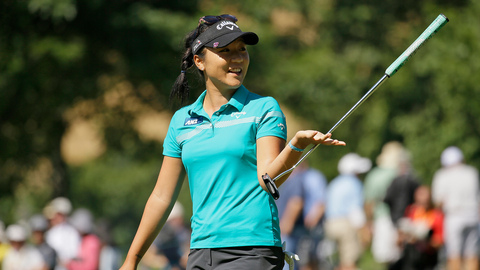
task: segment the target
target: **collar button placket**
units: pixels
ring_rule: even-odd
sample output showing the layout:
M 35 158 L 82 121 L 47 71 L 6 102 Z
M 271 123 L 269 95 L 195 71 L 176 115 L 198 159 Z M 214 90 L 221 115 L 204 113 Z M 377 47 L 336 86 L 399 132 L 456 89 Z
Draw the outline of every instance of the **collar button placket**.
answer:
M 215 112 L 214 112 L 212 116 L 212 124 L 211 122 L 212 126 L 211 127 L 213 134 L 215 134 L 215 126 L 216 124 L 219 120 L 221 116 L 221 112 L 220 110 Z

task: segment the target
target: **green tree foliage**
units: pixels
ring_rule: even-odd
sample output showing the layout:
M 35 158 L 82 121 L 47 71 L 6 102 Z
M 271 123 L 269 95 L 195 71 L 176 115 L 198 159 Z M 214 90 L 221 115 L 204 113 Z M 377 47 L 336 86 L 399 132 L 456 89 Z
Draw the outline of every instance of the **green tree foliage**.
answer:
M 136 126 L 143 115 L 156 115 L 171 111 L 168 99 L 170 88 L 180 70 L 181 47 L 183 36 L 197 25 L 196 19 L 202 15 L 229 13 L 237 15 L 241 29 L 256 32 L 260 37 L 260 44 L 249 48 L 251 64 L 245 85 L 252 91 L 273 96 L 284 106 L 308 122 L 303 128 L 328 131 L 384 73 L 385 69 L 407 48 L 440 13 L 444 13 L 451 21 L 410 60 L 396 75 L 389 79 L 348 119 L 335 131 L 334 136 L 348 142 L 345 148 L 320 147 L 311 157 L 309 164 L 324 171 L 329 178 L 335 177 L 337 160 L 346 152 L 356 152 L 374 160 L 384 143 L 393 140 L 402 141 L 411 152 L 414 168 L 424 182 L 428 183 L 439 165 L 439 154 L 448 145 L 457 145 L 464 150 L 467 162 L 480 168 L 479 122 L 480 104 L 480 87 L 476 79 L 480 66 L 479 46 L 480 25 L 478 19 L 480 2 L 471 0 L 386 1 L 318 0 L 245 1 L 239 2 L 202 0 L 176 1 L 36 0 L 0 0 L 0 218 L 9 223 L 38 211 L 54 196 L 63 195 L 71 198 L 75 206 L 90 207 L 97 216 L 109 219 L 116 227 L 113 234 L 125 245 L 132 237 L 161 164 L 162 141 L 146 136 Z M 88 161 L 74 164 L 65 158 L 63 140 L 77 122 L 86 123 L 95 129 L 100 145 L 96 156 Z M 202 82 L 189 72 L 193 85 L 191 101 L 203 90 Z M 184 184 L 180 200 L 188 205 L 188 185 Z
M 184 4 L 164 3 L 139 3 L 127 1 L 50 1 L 46 0 L 16 1 L 7 0 L 0 3 L 2 12 L 0 56 L 1 62 L 0 86 L 1 90 L 0 107 L 1 130 L 0 141 L 2 148 L 0 153 L 2 176 L 0 197 L 8 201 L 19 200 L 11 196 L 18 186 L 22 184 L 27 176 L 26 172 L 37 167 L 39 159 L 47 158 L 54 169 L 45 192 L 50 196 L 71 195 L 72 185 L 71 181 L 72 175 L 61 155 L 60 143 L 69 124 L 65 115 L 68 109 L 83 101 L 93 102 L 93 110 L 82 111 L 75 117 L 95 119 L 100 122 L 109 151 L 128 149 L 134 158 L 146 159 L 152 152 L 144 150 L 150 145 L 141 142 L 131 126 L 132 112 L 117 108 L 108 109 L 102 95 L 120 81 L 128 81 L 143 105 L 159 110 L 168 103 L 168 91 L 178 71 L 177 66 L 178 45 L 182 38 L 177 32 L 186 32 L 189 26 L 184 24 L 195 2 L 183 1 Z M 144 96 L 135 88 L 153 82 L 159 90 Z M 2 215 L 9 215 L 6 210 Z

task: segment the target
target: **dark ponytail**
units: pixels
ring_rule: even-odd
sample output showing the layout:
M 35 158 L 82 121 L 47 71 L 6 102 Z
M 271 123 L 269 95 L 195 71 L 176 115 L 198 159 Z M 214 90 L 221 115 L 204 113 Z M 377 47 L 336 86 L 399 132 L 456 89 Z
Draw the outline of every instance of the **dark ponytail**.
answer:
M 180 67 L 181 71 L 175 82 L 172 87 L 170 95 L 170 100 L 175 99 L 173 98 L 179 99 L 182 105 L 188 98 L 190 89 L 186 75 L 187 70 L 193 66 L 194 66 L 193 54 L 192 52 L 191 45 L 194 40 L 210 26 L 204 24 L 200 24 L 196 29 L 187 34 L 184 40 L 183 50 L 184 50 Z M 196 54 L 201 55 L 203 50 L 201 50 Z M 200 70 L 199 72 L 202 76 L 203 73 Z

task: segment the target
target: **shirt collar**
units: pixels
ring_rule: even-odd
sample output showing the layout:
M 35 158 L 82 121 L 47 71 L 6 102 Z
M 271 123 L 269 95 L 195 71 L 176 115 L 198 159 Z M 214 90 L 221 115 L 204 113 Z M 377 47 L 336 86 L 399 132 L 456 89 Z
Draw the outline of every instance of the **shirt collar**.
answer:
M 229 105 L 235 107 L 238 111 L 242 111 L 243 108 L 247 99 L 249 92 L 242 84 L 235 92 L 231 99 L 229 101 L 226 105 L 228 106 Z M 191 110 L 190 108 L 189 113 L 190 115 L 195 114 L 200 115 L 203 110 L 203 102 L 207 92 L 206 89 L 197 99 L 192 105 Z
M 234 107 L 239 111 L 243 111 L 242 110 L 246 102 L 249 92 L 242 84 L 237 90 L 229 101 L 228 104 Z
M 189 109 L 189 113 L 190 115 L 194 114 L 201 115 L 201 113 L 203 109 L 203 102 L 207 92 L 206 89 L 197 99 L 192 105 L 190 111 Z

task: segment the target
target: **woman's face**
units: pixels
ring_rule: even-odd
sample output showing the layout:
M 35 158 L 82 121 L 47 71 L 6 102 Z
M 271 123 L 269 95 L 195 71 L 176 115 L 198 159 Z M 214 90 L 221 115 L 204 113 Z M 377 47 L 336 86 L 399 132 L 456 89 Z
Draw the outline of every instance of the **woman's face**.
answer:
M 430 203 L 431 199 L 430 194 L 430 190 L 429 188 L 424 186 L 421 186 L 417 188 L 414 195 L 416 203 L 424 206 L 428 206 Z
M 205 76 L 207 89 L 215 88 L 221 91 L 226 90 L 234 90 L 241 86 L 248 70 L 249 62 L 249 56 L 246 45 L 242 39 L 237 39 L 224 48 L 205 48 L 203 56 L 195 56 L 195 62 L 198 68 L 203 71 Z

